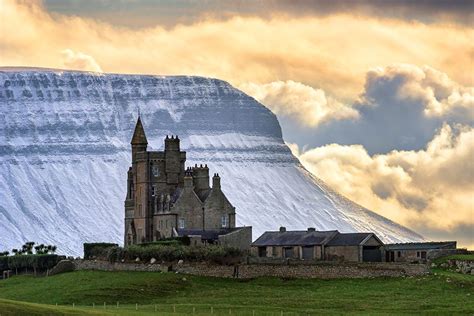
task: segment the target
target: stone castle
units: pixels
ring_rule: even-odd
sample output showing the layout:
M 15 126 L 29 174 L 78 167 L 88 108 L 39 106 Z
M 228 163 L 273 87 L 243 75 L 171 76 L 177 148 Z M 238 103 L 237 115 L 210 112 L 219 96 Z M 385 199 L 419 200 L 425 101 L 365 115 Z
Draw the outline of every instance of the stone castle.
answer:
M 235 208 L 229 201 L 221 189 L 220 178 L 216 172 L 212 178 L 212 187 L 210 187 L 209 169 L 207 165 L 197 165 L 185 168 L 186 152 L 180 150 L 180 140 L 177 136 L 165 137 L 164 151 L 147 151 L 148 143 L 142 123 L 139 116 L 131 142 L 132 152 L 132 165 L 128 170 L 127 193 L 125 201 L 125 246 L 179 236 L 188 236 L 193 237 L 201 243 L 219 243 L 223 244 L 233 238 L 226 236 L 240 230 L 235 227 Z M 250 239 L 246 235 L 247 248 L 251 241 L 251 227 L 244 227 L 247 235 L 250 228 Z M 243 245 L 233 245 L 239 247 Z

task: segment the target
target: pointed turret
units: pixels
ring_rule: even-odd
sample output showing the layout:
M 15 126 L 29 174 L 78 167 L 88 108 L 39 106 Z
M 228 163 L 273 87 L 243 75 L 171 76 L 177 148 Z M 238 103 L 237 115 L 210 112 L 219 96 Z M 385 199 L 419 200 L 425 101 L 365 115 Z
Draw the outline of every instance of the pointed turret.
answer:
M 141 120 L 139 115 L 136 125 L 133 136 L 131 141 L 132 149 L 132 161 L 136 161 L 135 160 L 136 153 L 141 152 L 146 152 L 148 142 L 145 133 Z
M 133 136 L 131 142 L 132 145 L 146 145 L 148 144 L 144 129 L 141 121 L 140 117 L 138 117 Z

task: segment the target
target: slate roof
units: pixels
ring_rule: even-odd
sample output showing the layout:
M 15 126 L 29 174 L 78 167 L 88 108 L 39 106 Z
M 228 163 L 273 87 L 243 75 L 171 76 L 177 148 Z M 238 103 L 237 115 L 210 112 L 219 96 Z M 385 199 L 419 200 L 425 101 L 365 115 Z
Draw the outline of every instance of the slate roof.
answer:
M 339 233 L 327 243 L 327 246 L 348 246 L 359 245 L 367 238 L 372 235 L 374 234 L 371 233 Z
M 455 249 L 456 247 L 456 241 L 447 241 L 445 242 L 431 242 L 409 243 L 386 244 L 385 247 L 386 250 L 421 250 L 444 249 Z
M 287 231 L 283 232 L 277 231 L 266 232 L 255 241 L 252 245 L 257 246 L 279 246 L 314 245 L 320 245 L 324 244 L 336 234 L 339 232 L 335 230 L 333 231 Z

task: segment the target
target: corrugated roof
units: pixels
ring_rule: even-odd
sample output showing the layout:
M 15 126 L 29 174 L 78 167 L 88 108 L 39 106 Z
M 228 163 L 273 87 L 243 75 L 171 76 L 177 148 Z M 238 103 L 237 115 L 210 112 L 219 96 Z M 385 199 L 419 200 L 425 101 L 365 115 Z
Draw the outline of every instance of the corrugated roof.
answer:
M 365 239 L 371 235 L 373 234 L 371 233 L 339 233 L 327 243 L 327 246 L 345 246 L 360 245 Z
M 386 244 L 384 249 L 389 250 L 421 250 L 444 249 L 455 249 L 457 244 L 456 241 L 447 241 L 445 242 L 430 242 L 410 243 L 406 243 Z
M 338 233 L 336 229 L 333 231 L 291 231 L 279 232 L 281 231 L 266 232 L 256 240 L 253 244 L 255 246 L 283 246 L 306 245 L 321 245 L 326 243 L 333 236 Z

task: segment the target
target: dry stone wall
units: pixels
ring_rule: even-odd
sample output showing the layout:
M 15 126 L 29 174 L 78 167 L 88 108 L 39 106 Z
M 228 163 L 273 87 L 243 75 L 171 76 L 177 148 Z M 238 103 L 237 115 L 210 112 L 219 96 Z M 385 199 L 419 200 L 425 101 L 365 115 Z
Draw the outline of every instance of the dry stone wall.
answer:
M 420 264 L 396 263 L 327 263 L 327 262 L 315 264 L 293 264 L 289 265 L 281 264 L 251 264 L 229 265 L 221 265 L 206 263 L 156 263 L 152 264 L 136 263 L 110 263 L 105 261 L 77 260 L 74 263 L 77 270 L 129 271 L 146 271 L 159 272 L 174 271 L 179 273 L 203 276 L 246 279 L 267 276 L 285 278 L 319 278 L 323 279 L 348 278 L 389 277 L 412 276 L 422 275 L 428 273 L 428 265 Z

